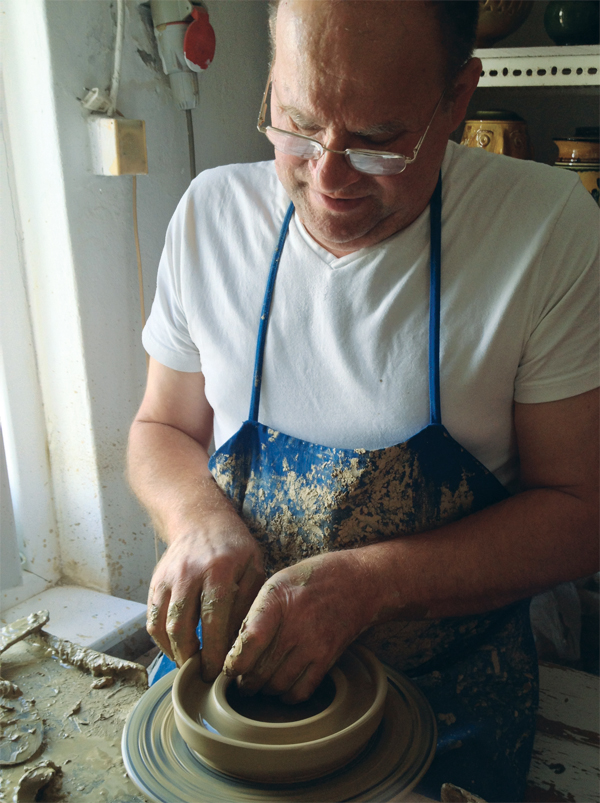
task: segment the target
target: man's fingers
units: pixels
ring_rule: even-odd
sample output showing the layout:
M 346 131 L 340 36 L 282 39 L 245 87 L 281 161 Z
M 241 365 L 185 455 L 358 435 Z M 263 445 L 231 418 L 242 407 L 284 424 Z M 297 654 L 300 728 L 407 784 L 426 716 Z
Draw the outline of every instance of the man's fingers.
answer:
M 275 587 L 268 582 L 263 587 L 252 605 L 248 614 L 241 627 L 237 638 L 233 646 L 227 655 L 224 667 L 226 674 L 233 676 L 242 675 L 251 671 L 261 657 L 269 648 L 276 637 L 282 620 L 282 610 L 275 598 Z
M 196 630 L 198 619 L 198 610 L 197 603 L 192 594 L 182 593 L 175 587 L 172 591 L 166 615 L 166 629 L 173 657 L 178 666 L 182 666 L 184 662 L 197 651 L 199 646 Z
M 241 691 L 246 695 L 250 695 L 262 690 L 268 693 L 281 693 L 277 691 L 270 692 L 270 682 L 273 677 L 284 664 L 288 663 L 295 647 L 291 646 L 287 649 L 281 649 L 278 644 L 277 634 L 270 645 L 261 655 L 252 669 L 239 677 L 238 684 Z M 293 683 L 297 676 L 297 672 L 292 681 L 289 685 Z M 285 686 L 284 691 L 289 687 Z
M 201 615 L 203 640 L 202 657 L 202 677 L 205 682 L 213 682 L 221 671 L 230 642 L 231 636 L 231 614 L 239 588 L 238 584 L 220 585 L 211 585 L 206 581 L 201 597 Z
M 310 663 L 285 692 L 281 694 L 281 699 L 283 703 L 292 704 L 302 702 L 309 699 L 313 694 L 323 679 L 324 675 L 323 668 L 314 663 Z
M 172 660 L 174 659 L 166 629 L 167 612 L 170 598 L 170 592 L 160 585 L 156 588 L 151 586 L 149 592 L 147 608 L 147 622 L 146 627 L 147 631 L 151 637 L 164 653 Z
M 254 600 L 258 594 L 264 582 L 264 573 L 261 567 L 257 567 L 252 557 L 248 562 L 242 575 L 238 582 L 239 588 L 234 600 L 230 616 L 227 650 L 231 647 L 250 608 Z

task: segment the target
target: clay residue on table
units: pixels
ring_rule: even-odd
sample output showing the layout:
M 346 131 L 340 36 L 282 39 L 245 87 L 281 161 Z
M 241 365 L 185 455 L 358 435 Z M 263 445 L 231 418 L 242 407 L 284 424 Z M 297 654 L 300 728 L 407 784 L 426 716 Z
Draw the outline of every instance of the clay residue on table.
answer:
M 95 676 L 126 677 L 143 688 L 147 688 L 148 683 L 146 670 L 139 664 L 110 656 L 81 646 L 67 640 L 60 638 L 41 630 L 27 637 L 29 641 L 47 649 L 62 661 L 89 672 Z
M 441 793 L 441 799 L 442 803 L 485 803 L 485 801 L 480 797 L 459 787 L 449 783 L 442 784 Z
M 121 754 L 120 742 L 125 719 L 145 690 L 134 681 L 134 673 L 117 674 L 114 684 L 106 688 L 94 688 L 95 681 L 88 666 L 82 669 L 62 663 L 62 658 L 53 657 L 45 643 L 38 647 L 27 640 L 14 645 L 3 654 L 2 671 L 5 681 L 17 685 L 27 700 L 33 700 L 44 727 L 43 742 L 34 756 L 17 766 L 4 766 L 0 775 L 0 799 L 10 803 L 30 803 L 34 800 L 60 800 L 64 803 L 116 803 L 149 803 L 126 776 Z M 59 793 L 56 788 L 61 780 L 63 784 Z M 106 656 L 109 665 L 115 659 Z
M 62 784 L 62 769 L 51 761 L 45 760 L 27 770 L 20 779 L 16 787 L 13 799 L 14 803 L 28 803 L 32 801 L 57 799 L 57 795 L 60 795 Z
M 33 699 L 27 699 L 16 684 L 3 680 L 1 684 L 1 690 L 7 693 L 0 695 L 0 766 L 9 766 L 23 763 L 32 757 L 38 752 L 43 740 L 43 723 Z
M 0 628 L 0 654 L 14 644 L 41 629 L 49 620 L 49 613 L 46 609 L 33 613 L 26 617 L 18 619 L 4 627 Z

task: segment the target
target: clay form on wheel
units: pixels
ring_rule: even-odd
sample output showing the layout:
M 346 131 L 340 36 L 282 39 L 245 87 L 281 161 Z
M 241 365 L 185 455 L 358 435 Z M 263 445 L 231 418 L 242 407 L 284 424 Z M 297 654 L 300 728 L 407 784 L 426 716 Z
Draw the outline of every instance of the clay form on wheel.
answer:
M 339 803 L 343 801 L 384 801 L 404 799 L 424 775 L 433 758 L 436 742 L 435 716 L 422 693 L 408 678 L 386 666 L 388 690 L 382 722 L 362 752 L 344 768 L 324 777 L 303 783 L 261 784 L 239 780 L 210 769 L 184 742 L 175 726 L 171 693 L 176 671 L 162 678 L 146 692 L 129 715 L 122 737 L 122 753 L 127 773 L 146 798 L 154 803 L 316 803 Z
M 172 692 L 175 722 L 181 736 L 202 762 L 224 774 L 245 780 L 266 783 L 285 783 L 311 780 L 332 772 L 348 764 L 365 746 L 382 720 L 388 687 L 386 675 L 379 661 L 366 648 L 355 645 L 344 653 L 310 701 L 296 706 L 285 705 L 273 697 L 240 699 L 236 694 L 235 681 L 222 674 L 212 685 L 201 680 L 199 654 L 188 660 L 176 676 Z

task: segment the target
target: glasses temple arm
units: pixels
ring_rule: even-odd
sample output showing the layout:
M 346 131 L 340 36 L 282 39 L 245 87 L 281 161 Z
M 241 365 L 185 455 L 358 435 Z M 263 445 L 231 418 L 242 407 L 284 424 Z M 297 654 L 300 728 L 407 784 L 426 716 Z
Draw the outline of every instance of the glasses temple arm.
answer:
M 273 64 L 271 64 L 269 71 L 265 90 L 263 96 L 258 118 L 257 123 L 257 127 L 260 132 L 263 133 L 262 131 L 266 117 L 267 105 L 267 99 L 269 90 L 271 85 L 273 66 Z
M 446 89 L 445 88 L 437 103 L 427 127 L 414 148 L 412 157 L 406 157 L 406 163 L 409 164 L 415 161 L 421 146 L 432 124 L 439 107 L 446 93 Z

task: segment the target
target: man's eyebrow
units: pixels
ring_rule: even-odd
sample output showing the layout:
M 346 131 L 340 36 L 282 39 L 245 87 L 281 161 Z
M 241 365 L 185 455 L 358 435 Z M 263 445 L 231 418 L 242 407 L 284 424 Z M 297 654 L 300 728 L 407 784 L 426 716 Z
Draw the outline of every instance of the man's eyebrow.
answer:
M 356 136 L 367 138 L 379 135 L 398 135 L 406 131 L 406 127 L 404 122 L 397 120 L 392 120 L 381 123 L 372 125 L 350 133 Z M 309 117 L 296 107 L 284 104 L 278 103 L 279 108 L 282 113 L 286 115 L 301 129 L 318 129 L 323 127 L 312 118 Z
M 302 111 L 295 107 L 284 104 L 278 103 L 279 110 L 284 114 L 291 118 L 294 123 L 300 128 L 310 129 L 311 128 L 320 128 L 321 126 L 313 119 L 305 115 Z
M 375 124 L 350 133 L 352 133 L 357 136 L 364 137 L 371 137 L 379 135 L 398 135 L 406 131 L 406 125 L 404 122 L 397 120 L 391 120 L 379 124 Z

